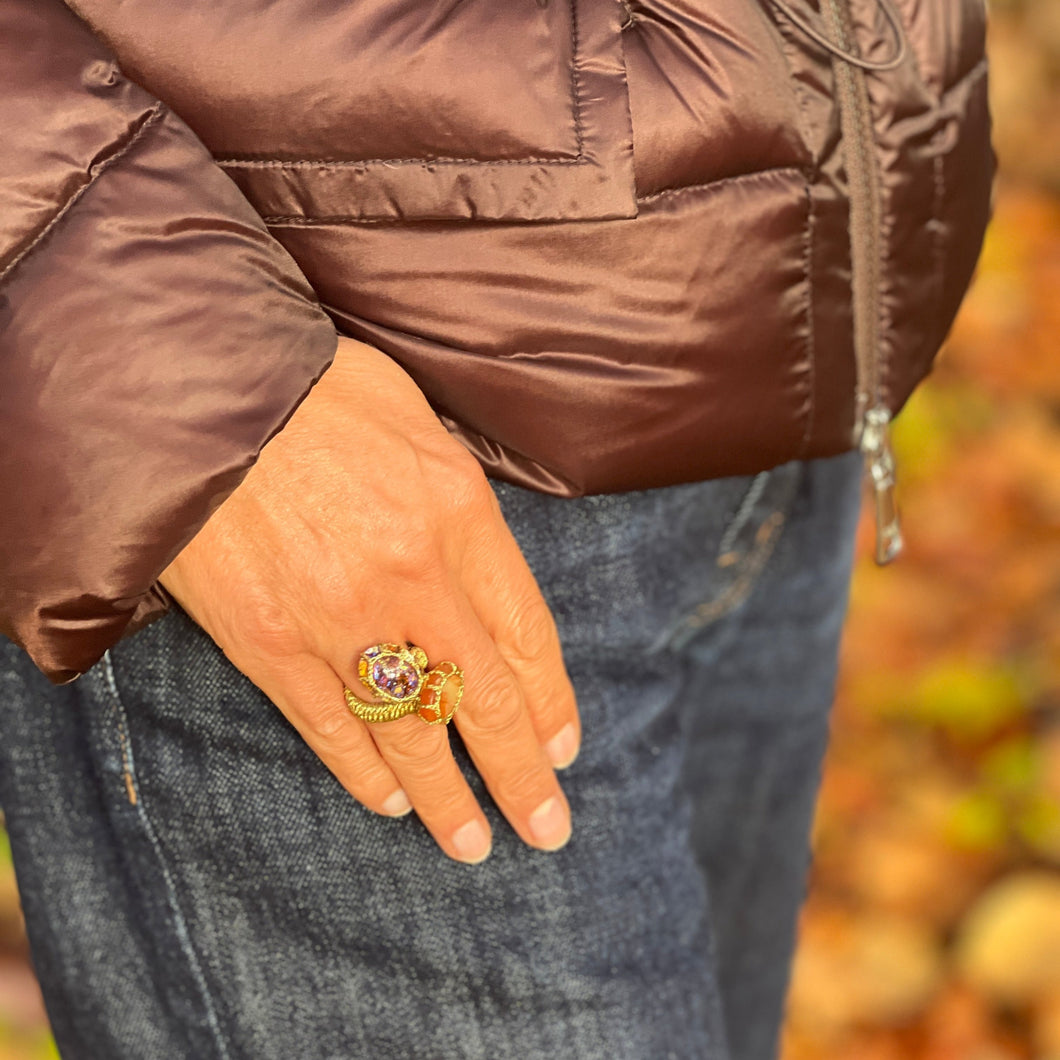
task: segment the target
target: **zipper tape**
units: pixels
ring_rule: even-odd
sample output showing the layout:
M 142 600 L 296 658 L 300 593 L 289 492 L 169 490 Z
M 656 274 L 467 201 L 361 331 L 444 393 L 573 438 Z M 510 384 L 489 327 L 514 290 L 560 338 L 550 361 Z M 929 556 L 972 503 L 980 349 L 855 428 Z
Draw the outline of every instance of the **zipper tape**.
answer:
M 880 218 L 880 184 L 874 156 L 875 140 L 866 72 L 893 70 L 907 57 L 908 45 L 902 24 L 891 0 L 876 0 L 897 42 L 894 55 L 883 61 L 869 61 L 859 55 L 848 0 L 823 0 L 822 11 L 831 33 L 827 35 L 789 7 L 788 0 L 769 0 L 796 27 L 833 56 L 837 103 L 849 189 L 854 348 L 857 370 L 854 441 L 864 455 L 866 476 L 872 489 L 875 511 L 875 561 L 882 566 L 894 560 L 904 547 L 895 495 L 896 467 L 890 436 L 891 413 L 882 396 L 880 378 L 880 345 L 878 296 L 881 253 L 879 242 Z

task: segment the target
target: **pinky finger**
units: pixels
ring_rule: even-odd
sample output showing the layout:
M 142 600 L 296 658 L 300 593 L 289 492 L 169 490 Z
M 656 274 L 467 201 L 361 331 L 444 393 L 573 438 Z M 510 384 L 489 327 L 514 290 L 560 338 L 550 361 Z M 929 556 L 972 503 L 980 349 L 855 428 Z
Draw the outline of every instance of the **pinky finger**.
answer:
M 297 730 L 309 746 L 349 793 L 370 810 L 385 816 L 403 816 L 413 808 L 396 777 L 381 755 L 364 722 L 354 716 L 346 706 L 342 682 L 329 665 L 314 656 L 305 656 L 296 662 L 289 662 L 282 673 L 271 674 L 268 679 L 258 682 L 259 686 Z

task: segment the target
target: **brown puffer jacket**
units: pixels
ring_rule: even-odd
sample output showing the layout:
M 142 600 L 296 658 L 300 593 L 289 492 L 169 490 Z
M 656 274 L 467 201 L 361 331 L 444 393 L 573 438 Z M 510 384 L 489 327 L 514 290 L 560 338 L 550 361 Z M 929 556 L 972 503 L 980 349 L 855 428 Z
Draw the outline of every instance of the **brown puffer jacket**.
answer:
M 562 496 L 640 488 L 760 470 L 793 458 L 834 454 L 861 443 L 886 486 L 885 422 L 928 370 L 968 283 L 986 223 L 991 179 L 982 0 L 446 0 L 427 4 L 386 0 L 76 0 L 77 17 L 58 0 L 0 0 L 0 625 L 54 681 L 70 680 L 168 605 L 155 578 L 228 494 L 329 364 L 337 328 L 387 351 L 413 375 L 446 424 L 492 475 Z

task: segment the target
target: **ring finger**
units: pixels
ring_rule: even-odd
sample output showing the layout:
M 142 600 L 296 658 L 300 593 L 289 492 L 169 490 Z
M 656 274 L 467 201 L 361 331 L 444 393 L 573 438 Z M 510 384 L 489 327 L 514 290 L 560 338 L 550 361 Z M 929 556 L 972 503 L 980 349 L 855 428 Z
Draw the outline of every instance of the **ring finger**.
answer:
M 365 724 L 381 756 L 398 779 L 421 820 L 445 852 L 458 860 L 472 863 L 484 860 L 491 848 L 490 828 L 482 810 L 453 757 L 446 727 L 438 724 L 426 725 L 422 717 L 412 714 L 394 719 L 362 722 L 354 718 L 350 719 Z M 408 686 L 409 660 L 392 658 L 388 669 L 386 654 L 376 658 L 372 669 L 382 684 L 386 685 L 388 672 L 399 681 L 404 672 L 406 684 L 400 688 L 391 685 L 392 694 L 402 695 Z M 351 665 L 345 680 L 346 686 L 361 703 L 381 703 L 368 683 L 353 676 Z M 456 683 L 450 679 L 440 691 L 440 703 L 452 704 Z M 414 702 L 418 703 L 417 688 L 411 687 Z M 393 641 L 399 648 L 404 642 Z M 441 659 L 433 660 L 436 667 Z
M 452 756 L 444 726 L 427 726 L 415 716 L 369 725 L 352 714 L 344 700 L 344 678 L 320 658 L 308 656 L 297 665 L 286 665 L 282 675 L 260 684 L 326 766 L 353 797 L 376 812 L 397 817 L 413 807 L 446 855 L 469 863 L 483 860 L 490 851 L 490 830 L 483 813 Z M 360 694 L 362 685 L 353 675 L 345 677 L 345 685 Z M 379 729 L 390 729 L 384 755 L 377 738 Z
M 474 764 L 504 815 L 526 844 L 550 851 L 564 845 L 570 834 L 569 807 L 533 725 L 522 688 L 467 600 L 454 598 L 444 610 L 448 621 L 435 623 L 431 649 L 438 654 L 429 661 L 436 666 L 443 658 L 463 665 L 467 685 L 455 721 Z M 442 765 L 434 758 L 452 761 L 447 739 L 437 743 L 434 733 L 442 726 L 426 726 L 415 716 L 370 726 L 383 757 L 403 782 L 418 813 L 420 807 L 411 789 L 420 782 L 418 760 L 427 755 L 431 763 L 421 768 L 437 777 Z

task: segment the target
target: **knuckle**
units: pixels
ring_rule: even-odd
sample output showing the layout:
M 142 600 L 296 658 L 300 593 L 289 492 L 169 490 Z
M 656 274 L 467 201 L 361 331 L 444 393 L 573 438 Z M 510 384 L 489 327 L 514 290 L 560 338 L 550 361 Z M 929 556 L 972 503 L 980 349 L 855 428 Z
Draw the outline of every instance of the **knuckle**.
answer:
M 517 689 L 506 682 L 480 687 L 474 694 L 479 709 L 467 712 L 463 727 L 471 738 L 502 744 L 509 744 L 522 732 L 526 722 L 526 710 L 523 698 Z
M 296 650 L 301 641 L 300 633 L 288 610 L 271 594 L 250 592 L 245 598 L 240 621 L 245 639 L 254 650 L 263 656 L 284 655 Z
M 413 726 L 402 724 L 405 719 L 386 723 L 388 730 L 385 739 L 385 756 L 395 771 L 411 773 L 419 777 L 427 776 L 436 777 L 447 770 L 451 756 L 446 733 L 437 733 L 412 717 Z M 418 730 L 413 725 L 419 726 Z
M 386 542 L 387 553 L 385 561 L 382 566 L 392 578 L 418 584 L 429 580 L 438 567 L 440 561 L 433 535 L 427 526 L 420 527 L 408 526 L 399 534 L 392 534 Z
M 368 766 L 363 766 L 356 769 L 351 776 L 351 786 L 356 789 L 356 796 L 366 803 L 380 804 L 394 792 L 394 778 L 387 769 L 380 764 L 378 767 Z
M 310 725 L 314 740 L 322 758 L 354 797 L 366 804 L 379 804 L 391 794 L 394 788 L 394 778 L 381 757 L 373 751 L 356 721 L 339 710 L 323 710 L 311 718 Z
M 552 613 L 543 599 L 535 595 L 515 609 L 506 632 L 506 647 L 520 663 L 533 668 L 545 668 L 554 666 L 560 653 L 559 639 Z
M 361 750 L 363 746 L 362 735 L 352 717 L 335 710 L 325 710 L 316 714 L 310 722 L 313 733 L 326 753 L 338 757 L 344 757 Z
M 452 459 L 445 479 L 444 504 L 449 514 L 461 516 L 477 516 L 490 506 L 492 491 L 477 459 L 462 447 Z
M 350 729 L 350 719 L 335 710 L 318 710 L 310 720 L 313 731 L 318 737 L 326 741 L 332 741 L 339 737 Z

